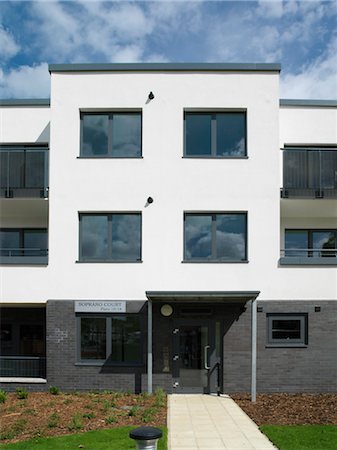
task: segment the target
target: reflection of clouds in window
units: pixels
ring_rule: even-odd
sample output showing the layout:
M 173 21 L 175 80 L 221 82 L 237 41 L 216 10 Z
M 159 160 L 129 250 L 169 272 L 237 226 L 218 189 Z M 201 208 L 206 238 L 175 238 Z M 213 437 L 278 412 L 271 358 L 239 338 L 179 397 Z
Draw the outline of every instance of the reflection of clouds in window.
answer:
M 217 231 L 216 233 L 217 253 L 217 257 L 220 258 L 231 259 L 235 260 L 239 259 L 240 260 L 245 259 L 245 238 L 243 234 L 239 234 Z
M 130 214 L 121 215 L 115 214 L 112 219 L 112 253 L 113 259 L 122 260 L 140 260 L 140 215 Z
M 82 216 L 82 257 L 86 258 L 97 259 L 106 259 L 108 255 L 107 237 L 108 235 L 108 221 L 106 216 Z
M 141 117 L 139 114 L 135 115 L 121 114 L 114 114 L 113 119 L 113 156 L 132 156 L 136 157 L 141 155 Z
M 246 152 L 245 144 L 246 140 L 245 117 L 245 113 L 226 113 L 224 114 L 216 114 L 217 128 L 217 156 L 244 156 Z
M 82 153 L 87 156 L 94 155 L 104 155 L 108 153 L 108 121 L 109 123 L 108 115 L 101 115 L 84 115 L 82 119 L 83 121 L 83 134 Z
M 212 253 L 211 242 L 211 228 L 212 220 L 211 216 L 185 216 L 185 234 L 186 244 L 185 255 L 187 259 L 196 258 L 210 258 Z

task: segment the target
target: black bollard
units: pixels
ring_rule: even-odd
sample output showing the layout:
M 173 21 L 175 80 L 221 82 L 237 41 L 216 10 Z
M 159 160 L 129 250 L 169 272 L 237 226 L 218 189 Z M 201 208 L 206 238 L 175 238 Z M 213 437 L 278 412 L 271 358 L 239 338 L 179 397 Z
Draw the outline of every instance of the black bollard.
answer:
M 162 437 L 162 433 L 161 429 L 153 427 L 140 427 L 130 431 L 129 436 L 136 441 L 136 450 L 157 450 L 158 439 Z

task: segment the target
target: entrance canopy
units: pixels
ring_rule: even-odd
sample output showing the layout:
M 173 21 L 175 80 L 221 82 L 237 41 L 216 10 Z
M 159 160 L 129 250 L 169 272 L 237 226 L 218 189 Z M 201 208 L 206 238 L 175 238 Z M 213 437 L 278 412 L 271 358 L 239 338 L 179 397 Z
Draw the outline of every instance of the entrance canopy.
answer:
M 192 301 L 212 302 L 237 303 L 244 303 L 251 300 L 255 300 L 260 293 L 260 291 L 146 291 L 147 298 L 151 301 L 163 301 L 186 302 Z

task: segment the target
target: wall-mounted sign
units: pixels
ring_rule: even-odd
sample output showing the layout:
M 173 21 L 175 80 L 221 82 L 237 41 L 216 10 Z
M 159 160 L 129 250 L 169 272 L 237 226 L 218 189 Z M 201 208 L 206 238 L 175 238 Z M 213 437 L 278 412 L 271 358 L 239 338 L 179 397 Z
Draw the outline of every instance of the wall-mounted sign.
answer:
M 82 301 L 75 301 L 75 312 L 84 312 L 89 313 L 87 312 L 98 313 L 126 313 L 126 301 L 113 301 L 105 300 L 101 301 L 91 300 L 84 300 Z

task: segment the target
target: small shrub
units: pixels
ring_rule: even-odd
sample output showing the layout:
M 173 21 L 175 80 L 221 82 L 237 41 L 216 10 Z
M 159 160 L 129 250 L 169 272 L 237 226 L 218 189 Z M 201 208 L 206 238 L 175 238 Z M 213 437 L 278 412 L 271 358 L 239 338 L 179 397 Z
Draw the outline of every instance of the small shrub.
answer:
M 157 409 L 153 407 L 152 407 L 144 410 L 142 416 L 142 421 L 145 423 L 151 422 L 154 418 L 154 416 L 157 412 Z
M 5 402 L 7 398 L 7 394 L 4 390 L 0 390 L 0 403 L 5 403 Z
M 94 407 L 94 405 L 90 403 L 86 404 L 84 406 L 85 409 L 92 410 Z
M 54 428 L 58 426 L 60 418 L 58 414 L 55 412 L 49 416 L 48 422 L 47 424 L 49 428 Z
M 28 391 L 24 388 L 16 388 L 16 394 L 18 399 L 27 399 L 28 397 Z
M 54 386 L 50 386 L 49 389 L 49 393 L 53 395 L 58 395 L 60 393 L 60 389 L 58 387 Z
M 88 419 L 92 419 L 96 417 L 96 415 L 92 412 L 90 413 L 85 413 L 81 416 L 84 418 Z
M 119 422 L 118 421 L 118 418 L 114 415 L 112 415 L 108 416 L 105 420 L 106 424 L 110 424 Z
M 29 415 L 36 416 L 37 414 L 36 410 L 31 408 L 28 408 L 24 410 L 23 413 Z
M 65 404 L 63 405 L 67 405 L 72 403 L 72 400 L 68 398 L 66 399 L 65 399 L 63 403 Z
M 103 402 L 103 406 L 102 411 L 107 412 L 110 408 L 114 408 L 116 405 L 114 401 L 110 401 L 106 399 Z
M 155 392 L 155 406 L 160 407 L 166 406 L 165 405 L 166 399 L 166 395 L 163 389 L 159 388 L 157 388 Z
M 72 418 L 72 419 L 67 428 L 68 428 L 69 431 L 78 430 L 82 429 L 83 427 L 82 417 L 79 414 L 75 414 Z
M 128 415 L 131 417 L 135 417 L 138 413 L 140 409 L 140 407 L 138 406 L 132 406 L 130 410 L 129 411 Z

